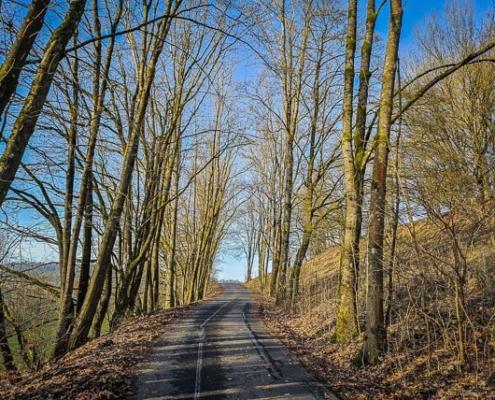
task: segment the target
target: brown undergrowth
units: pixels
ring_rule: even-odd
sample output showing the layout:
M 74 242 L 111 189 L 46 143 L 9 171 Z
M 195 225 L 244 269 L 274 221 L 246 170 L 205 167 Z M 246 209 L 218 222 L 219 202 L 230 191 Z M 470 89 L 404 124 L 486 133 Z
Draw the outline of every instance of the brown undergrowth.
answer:
M 14 375 L 0 375 L 0 400 L 40 400 L 57 399 L 66 400 L 121 399 L 133 396 L 132 382 L 137 373 L 136 366 L 153 348 L 166 331 L 171 323 L 193 308 L 196 304 L 191 304 L 157 312 L 148 316 L 131 320 L 113 332 L 91 341 L 53 363 L 45 366 L 37 371 L 24 372 Z M 222 292 L 222 288 L 217 285 L 210 293 L 208 298 L 216 297 Z
M 332 342 L 335 331 L 339 285 L 340 246 L 333 246 L 304 264 L 301 271 L 297 302 L 288 309 L 275 308 L 270 298 L 257 296 L 268 329 L 286 343 L 309 369 L 343 399 L 495 399 L 495 209 L 492 201 L 483 205 L 467 203 L 451 212 L 433 213 L 426 218 L 401 224 L 398 229 L 395 243 L 391 231 L 387 232 L 384 251 L 384 310 L 388 324 L 387 331 L 388 348 L 382 362 L 376 366 L 359 366 L 359 356 L 363 343 L 363 335 L 358 335 L 352 344 L 338 345 Z M 365 235 L 360 242 L 360 268 L 356 285 L 356 304 L 360 328 L 365 326 L 367 291 L 367 245 Z M 265 293 L 260 287 L 268 287 L 270 275 L 263 280 L 254 279 L 246 285 L 254 291 Z
M 486 400 L 495 399 L 495 358 L 484 358 L 484 364 L 476 363 L 467 364 L 460 374 L 458 367 L 458 363 L 454 355 L 446 351 L 438 350 L 430 357 L 430 363 L 423 353 L 413 348 L 390 349 L 383 362 L 377 366 L 354 366 L 352 361 L 358 353 L 362 342 L 361 338 L 357 338 L 355 342 L 345 345 L 331 343 L 330 337 L 331 329 L 322 333 L 315 324 L 313 317 L 289 312 L 281 307 L 275 305 L 273 299 L 254 291 L 253 296 L 256 310 L 270 333 L 279 339 L 291 352 L 313 375 L 343 400 L 401 399 L 481 399 Z M 397 338 L 400 326 L 394 325 L 389 329 L 389 340 L 392 345 Z M 431 365 L 431 359 L 435 359 L 435 367 Z

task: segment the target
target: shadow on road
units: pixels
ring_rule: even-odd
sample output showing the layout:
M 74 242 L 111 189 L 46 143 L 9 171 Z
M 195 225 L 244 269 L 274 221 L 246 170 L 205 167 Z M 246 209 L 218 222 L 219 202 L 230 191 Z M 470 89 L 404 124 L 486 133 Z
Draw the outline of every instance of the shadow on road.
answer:
M 192 312 L 175 323 L 157 346 L 152 355 L 140 367 L 140 374 L 136 384 L 136 400 L 169 399 L 277 399 L 281 398 L 300 399 L 337 399 L 334 395 L 311 377 L 299 363 L 291 359 L 284 351 L 279 342 L 269 336 L 257 318 L 251 311 L 250 295 L 247 290 L 236 284 L 224 284 L 226 291 L 218 298 L 202 304 Z

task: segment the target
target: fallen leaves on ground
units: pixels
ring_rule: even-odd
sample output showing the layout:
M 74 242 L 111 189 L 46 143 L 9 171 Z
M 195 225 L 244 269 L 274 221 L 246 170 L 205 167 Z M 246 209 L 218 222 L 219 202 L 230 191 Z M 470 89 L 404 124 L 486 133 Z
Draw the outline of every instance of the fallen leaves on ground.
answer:
M 343 400 L 407 399 L 477 399 L 490 400 L 495 399 L 495 359 L 478 371 L 459 376 L 454 362 L 448 363 L 450 354 L 437 355 L 444 358 L 443 365 L 452 366 L 436 370 L 426 375 L 426 359 L 419 357 L 387 357 L 383 363 L 374 367 L 354 367 L 350 362 L 359 350 L 359 342 L 346 345 L 334 345 L 322 336 L 314 337 L 311 325 L 304 317 L 293 315 L 274 305 L 273 300 L 259 294 L 253 294 L 253 299 L 257 303 L 254 307 L 272 335 L 278 338 L 309 371 Z M 137 374 L 137 364 L 147 356 L 163 336 L 172 322 L 189 311 L 194 305 L 159 312 L 152 315 L 130 321 L 116 331 L 92 341 L 54 363 L 34 372 L 24 372 L 19 375 L 0 375 L 0 400 L 48 400 L 52 399 L 88 400 L 123 399 L 133 395 L 133 381 Z
M 130 321 L 115 331 L 89 342 L 53 363 L 46 366 L 40 370 L 32 372 L 23 372 L 17 375 L 0 375 L 0 400 L 48 400 L 52 399 L 69 400 L 101 400 L 122 399 L 133 395 L 133 380 L 137 373 L 137 363 L 145 358 L 165 333 L 169 325 L 192 308 L 195 304 L 162 311 Z M 219 295 L 218 288 L 211 296 Z
M 468 371 L 459 376 L 452 354 L 437 354 L 437 357 L 443 357 L 442 367 L 427 373 L 426 360 L 404 352 L 400 360 L 396 354 L 387 356 L 383 363 L 376 366 L 353 366 L 351 362 L 359 351 L 361 346 L 359 341 L 344 345 L 332 344 L 325 335 L 314 337 L 309 320 L 300 315 L 290 313 L 275 305 L 274 300 L 255 291 L 252 295 L 255 304 L 254 308 L 262 320 L 268 332 L 282 342 L 295 358 L 299 360 L 311 374 L 343 400 L 436 399 L 440 400 L 469 399 L 495 400 L 495 359 L 492 365 L 478 365 L 478 371 Z

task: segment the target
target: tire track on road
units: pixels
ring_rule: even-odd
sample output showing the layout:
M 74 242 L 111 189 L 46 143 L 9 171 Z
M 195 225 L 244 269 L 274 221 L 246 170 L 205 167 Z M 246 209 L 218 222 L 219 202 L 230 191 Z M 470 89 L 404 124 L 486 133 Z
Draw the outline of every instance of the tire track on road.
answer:
M 198 350 L 196 370 L 195 389 L 194 400 L 199 399 L 201 395 L 201 378 L 203 359 L 203 348 L 206 341 L 205 326 L 223 309 L 227 306 L 231 304 L 233 300 L 229 302 L 224 304 L 220 307 L 200 325 L 198 335 Z
M 266 349 L 264 345 L 258 340 L 256 335 L 249 322 L 246 315 L 246 311 L 249 307 L 249 303 L 247 303 L 244 308 L 243 313 L 243 319 L 249 333 L 250 339 L 257 353 L 262 360 L 265 364 L 267 369 L 275 380 L 280 380 L 283 378 L 283 374 L 282 370 L 278 367 L 268 351 Z
M 285 398 L 295 400 L 328 399 L 338 399 L 322 385 L 314 380 L 300 364 L 291 358 L 278 341 L 267 333 L 261 322 L 252 311 L 250 294 L 246 289 L 234 284 L 225 284 L 226 291 L 219 298 L 201 304 L 193 311 L 179 320 L 170 329 L 157 346 L 154 352 L 142 366 L 140 376 L 136 383 L 137 392 L 133 400 L 213 400 L 276 399 Z

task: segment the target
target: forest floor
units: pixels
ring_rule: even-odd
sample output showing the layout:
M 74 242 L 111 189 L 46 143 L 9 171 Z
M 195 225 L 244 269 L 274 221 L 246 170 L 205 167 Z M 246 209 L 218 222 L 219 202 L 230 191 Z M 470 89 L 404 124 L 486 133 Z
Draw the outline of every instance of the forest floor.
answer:
M 427 372 L 425 357 L 416 357 L 412 354 L 389 354 L 379 366 L 354 366 L 351 362 L 360 349 L 360 341 L 345 345 L 332 344 L 324 335 L 315 338 L 310 327 L 310 322 L 302 316 L 285 311 L 282 307 L 276 306 L 273 299 L 257 292 L 252 294 L 254 307 L 269 333 L 280 340 L 290 351 L 293 357 L 299 360 L 312 375 L 343 400 L 436 399 L 442 400 L 467 399 L 495 400 L 495 360 L 490 360 L 490 365 L 479 365 L 475 368 L 459 373 L 456 361 L 451 354 L 436 355 L 443 358 L 441 366 L 432 372 Z
M 358 351 L 358 342 L 338 347 L 322 337 L 314 338 L 309 332 L 307 324 L 300 317 L 293 315 L 274 305 L 273 299 L 253 292 L 253 307 L 261 318 L 270 334 L 278 338 L 290 351 L 294 357 L 304 364 L 307 370 L 343 400 L 386 399 L 495 399 L 495 365 L 485 367 L 489 374 L 466 374 L 460 378 L 454 368 L 440 370 L 428 376 L 423 367 L 425 361 L 412 358 L 408 363 L 404 362 L 399 366 L 392 357 L 388 357 L 382 364 L 376 367 L 355 367 L 349 362 Z M 157 339 L 166 333 L 171 323 L 193 308 L 193 305 L 179 307 L 130 321 L 114 332 L 91 341 L 52 364 L 47 365 L 39 371 L 0 376 L 0 400 L 38 400 L 60 399 L 64 400 L 119 399 L 131 397 L 134 393 L 132 384 L 137 372 L 137 364 L 151 351 Z M 221 293 L 221 288 L 217 287 L 209 299 Z

